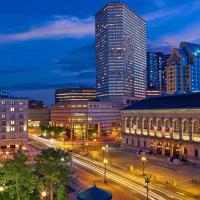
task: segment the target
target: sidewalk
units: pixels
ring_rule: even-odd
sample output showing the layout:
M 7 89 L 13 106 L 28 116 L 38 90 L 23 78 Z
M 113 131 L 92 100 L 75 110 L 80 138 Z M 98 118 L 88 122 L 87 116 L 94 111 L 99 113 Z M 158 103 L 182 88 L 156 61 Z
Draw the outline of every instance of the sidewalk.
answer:
M 167 184 L 169 186 L 176 187 L 187 192 L 197 195 L 200 195 L 200 167 L 196 166 L 192 166 L 192 165 L 181 162 L 177 163 L 178 164 L 171 163 L 165 158 L 158 157 L 146 154 L 147 159 L 144 164 L 145 174 L 151 175 L 151 182 L 154 184 L 159 184 L 159 186 L 163 187 Z M 136 176 L 142 177 L 142 167 L 141 156 L 133 152 L 118 151 L 114 150 L 110 150 L 104 153 L 104 157 L 108 160 L 109 165 L 121 169 L 125 170 L 128 172 L 132 173 Z M 90 154 L 92 154 L 92 159 L 103 160 L 103 151 L 91 151 Z M 197 180 L 196 182 L 193 180 Z

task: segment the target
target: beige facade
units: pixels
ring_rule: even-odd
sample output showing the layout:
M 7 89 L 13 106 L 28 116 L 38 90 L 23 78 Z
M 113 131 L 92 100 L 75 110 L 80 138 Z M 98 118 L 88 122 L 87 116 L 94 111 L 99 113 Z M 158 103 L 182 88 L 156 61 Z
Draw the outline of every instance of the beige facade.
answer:
M 6 98 L 0 98 L 0 155 L 4 155 L 9 153 L 10 152 L 16 152 L 20 148 L 26 147 L 28 143 L 27 123 L 28 119 L 27 111 L 28 109 L 28 102 L 26 99 Z
M 51 107 L 51 124 L 53 125 L 67 127 L 73 130 L 76 136 L 79 137 L 83 135 L 87 135 L 87 132 L 92 129 L 97 133 L 105 132 L 109 134 L 118 134 L 121 129 L 121 118 L 120 111 L 124 106 L 124 105 L 105 102 L 85 101 L 70 101 L 63 103 L 57 103 Z
M 148 150 L 152 153 L 177 158 L 184 158 L 188 160 L 200 160 L 200 108 L 198 109 L 178 109 L 142 110 L 126 110 L 122 111 L 122 117 L 123 125 L 122 127 L 123 143 L 122 143 L 125 148 L 132 148 L 144 150 Z

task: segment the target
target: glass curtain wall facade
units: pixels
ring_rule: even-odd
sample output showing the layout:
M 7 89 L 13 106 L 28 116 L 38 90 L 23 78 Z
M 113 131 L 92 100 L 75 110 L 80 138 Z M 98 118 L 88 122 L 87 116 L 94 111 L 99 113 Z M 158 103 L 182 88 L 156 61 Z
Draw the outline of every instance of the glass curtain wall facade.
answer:
M 173 49 L 172 54 L 169 59 L 169 65 L 167 68 L 167 92 L 171 94 L 176 93 L 182 93 L 195 92 L 200 91 L 200 45 L 185 42 L 181 42 L 178 48 Z
M 168 60 L 170 55 L 165 55 L 161 52 L 147 52 L 147 89 L 154 89 L 162 91 L 160 92 L 165 92 L 166 90 L 166 68 L 168 64 Z
M 128 98 L 144 98 L 146 90 L 146 22 L 139 16 L 122 3 L 109 3 L 99 11 L 96 15 L 96 81 L 97 97 L 108 97 L 115 96 Z

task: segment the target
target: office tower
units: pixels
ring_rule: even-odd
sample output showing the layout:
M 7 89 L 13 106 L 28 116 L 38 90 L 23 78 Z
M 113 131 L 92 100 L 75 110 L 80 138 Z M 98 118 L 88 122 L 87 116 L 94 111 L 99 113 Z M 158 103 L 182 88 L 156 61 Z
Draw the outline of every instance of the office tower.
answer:
M 55 96 L 55 101 L 56 103 L 61 102 L 65 102 L 71 100 L 94 100 L 96 97 L 96 90 L 93 88 L 66 88 L 62 89 L 56 89 Z
M 109 3 L 96 13 L 95 29 L 96 41 L 96 81 L 97 97 L 101 99 L 106 99 L 119 101 L 134 100 L 145 98 L 146 86 L 146 23 L 143 18 L 142 18 L 124 4 L 119 2 L 112 3 Z
M 167 67 L 169 64 L 169 60 L 170 54 L 167 54 L 162 56 L 162 60 L 163 66 L 161 72 L 162 70 L 161 74 L 162 72 L 161 85 L 161 89 L 162 93 L 167 93 L 167 82 L 166 71 Z
M 169 56 L 170 55 L 165 55 L 161 52 L 147 52 L 147 90 L 160 90 L 160 92 L 165 92 L 166 90 L 166 68 Z
M 172 54 L 169 59 L 169 65 L 167 68 L 167 93 L 171 94 L 176 93 L 184 93 L 200 91 L 200 45 L 185 42 L 181 42 L 178 48 L 175 48 L 172 50 Z

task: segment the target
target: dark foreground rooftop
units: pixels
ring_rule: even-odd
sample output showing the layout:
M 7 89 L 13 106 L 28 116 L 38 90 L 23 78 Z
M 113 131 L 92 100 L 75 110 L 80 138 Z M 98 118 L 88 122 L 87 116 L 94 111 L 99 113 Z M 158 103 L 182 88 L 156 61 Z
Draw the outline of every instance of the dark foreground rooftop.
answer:
M 97 187 L 96 186 L 95 184 L 93 187 L 87 189 L 80 192 L 79 192 L 77 196 L 78 200 L 111 200 L 112 198 L 112 193 L 110 193 L 110 192 Z
M 162 96 L 145 99 L 135 103 L 130 106 L 127 107 L 123 110 L 153 110 L 172 109 L 188 109 L 188 108 L 192 109 L 199 108 L 200 110 L 200 93 L 188 93 L 190 94 L 171 95 Z

